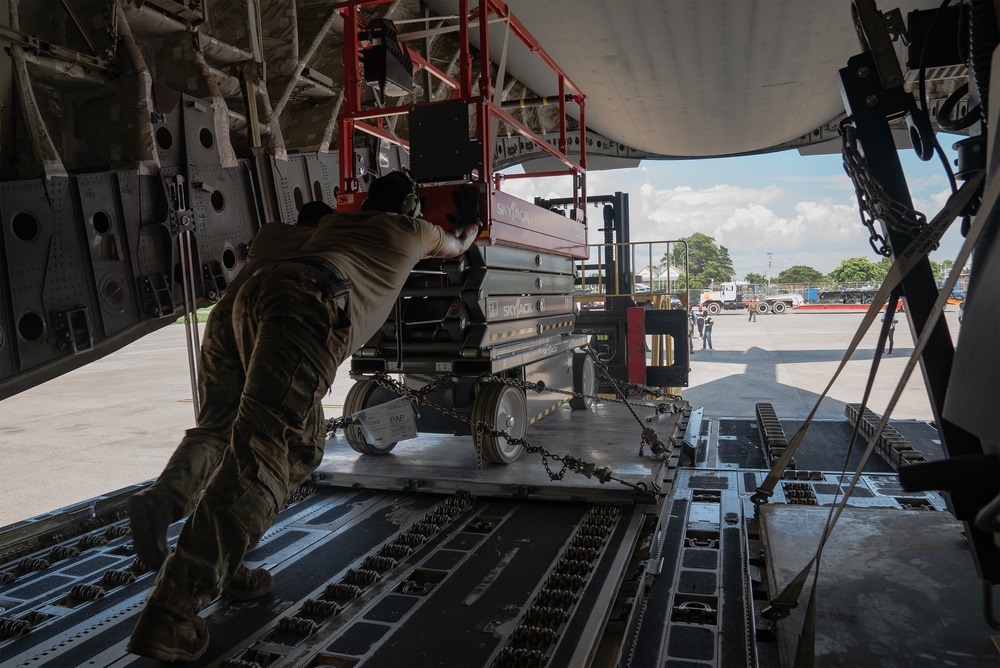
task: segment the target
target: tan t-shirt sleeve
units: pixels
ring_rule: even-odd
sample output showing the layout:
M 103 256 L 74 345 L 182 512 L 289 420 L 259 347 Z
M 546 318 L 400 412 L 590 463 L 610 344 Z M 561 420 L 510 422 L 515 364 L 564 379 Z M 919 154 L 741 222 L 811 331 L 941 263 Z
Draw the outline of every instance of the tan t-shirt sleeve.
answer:
M 420 227 L 421 237 L 422 254 L 423 258 L 435 257 L 445 245 L 446 233 L 444 229 L 434 224 L 422 219 L 415 219 Z

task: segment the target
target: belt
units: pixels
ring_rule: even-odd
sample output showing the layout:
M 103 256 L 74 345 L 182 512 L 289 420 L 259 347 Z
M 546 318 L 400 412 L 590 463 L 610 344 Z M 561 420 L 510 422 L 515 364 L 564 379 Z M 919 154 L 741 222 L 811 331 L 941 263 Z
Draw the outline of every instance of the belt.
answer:
M 325 298 L 329 301 L 334 303 L 343 310 L 346 310 L 348 296 L 352 288 L 352 283 L 334 264 L 324 258 L 312 256 L 288 258 L 285 262 L 303 264 L 320 271 L 324 276 L 324 280 L 317 280 L 316 283 L 321 289 Z

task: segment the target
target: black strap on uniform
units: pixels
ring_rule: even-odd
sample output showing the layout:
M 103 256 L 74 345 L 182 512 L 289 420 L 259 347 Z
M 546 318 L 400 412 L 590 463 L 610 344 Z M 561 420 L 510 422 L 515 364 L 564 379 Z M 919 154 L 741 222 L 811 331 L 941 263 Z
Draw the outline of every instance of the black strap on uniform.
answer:
M 320 257 L 310 256 L 291 258 L 285 261 L 306 265 L 318 270 L 327 276 L 329 280 L 316 283 L 321 289 L 326 300 L 334 303 L 342 309 L 346 308 L 347 298 L 353 286 L 350 280 L 330 261 Z

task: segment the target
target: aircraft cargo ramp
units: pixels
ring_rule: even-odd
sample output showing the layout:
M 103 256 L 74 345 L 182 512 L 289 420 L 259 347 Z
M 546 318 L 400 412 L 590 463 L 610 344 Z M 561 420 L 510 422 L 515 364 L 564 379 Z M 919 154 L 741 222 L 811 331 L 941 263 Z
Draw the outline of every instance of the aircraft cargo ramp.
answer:
M 766 474 L 766 442 L 756 420 L 728 418 L 691 419 L 687 442 L 677 442 L 673 460 L 640 455 L 623 405 L 603 402 L 586 414 L 563 407 L 529 429 L 528 440 L 554 453 L 593 456 L 630 484 L 648 483 L 652 494 L 636 494 L 637 488 L 567 473 L 563 481 L 547 481 L 537 455 L 527 452 L 511 466 L 486 465 L 479 475 L 470 438 L 424 437 L 401 443 L 385 457 L 362 456 L 331 440 L 316 483 L 308 484 L 246 558 L 247 564 L 269 568 L 277 581 L 273 592 L 251 603 L 219 599 L 204 611 L 213 638 L 202 665 L 237 666 L 767 666 L 790 665 L 805 601 L 788 620 L 767 622 L 760 612 L 814 549 L 818 529 L 846 479 L 842 473 L 851 425 L 841 420 L 818 421 L 769 502 L 755 518 L 750 497 Z M 930 659 L 958 666 L 980 666 L 997 658 L 979 609 L 980 586 L 969 575 L 960 530 L 937 493 L 903 493 L 889 460 L 878 456 L 870 462 L 822 564 L 816 666 L 873 665 L 879 652 L 892 652 L 887 665 L 911 665 Z M 0 666 L 161 665 L 126 653 L 126 642 L 154 578 L 133 556 L 125 508 L 133 487 L 6 528 L 1 535 Z M 935 430 L 922 421 L 897 421 L 894 429 L 928 457 L 938 457 Z M 874 564 L 864 557 L 876 544 L 880 555 Z M 790 435 L 798 424 L 785 420 L 780 426 Z M 171 526 L 171 544 L 181 523 Z

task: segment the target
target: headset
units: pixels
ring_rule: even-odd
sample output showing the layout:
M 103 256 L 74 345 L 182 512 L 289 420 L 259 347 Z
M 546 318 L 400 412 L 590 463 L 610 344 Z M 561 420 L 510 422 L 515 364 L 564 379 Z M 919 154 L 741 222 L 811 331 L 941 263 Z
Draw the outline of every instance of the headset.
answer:
M 407 172 L 403 171 L 402 173 L 409 179 L 411 192 L 405 196 L 398 211 L 403 215 L 415 218 L 420 218 L 422 211 L 421 202 L 417 194 L 417 183 Z
M 422 213 L 422 208 L 421 201 L 416 192 L 417 184 L 404 172 L 397 172 L 404 176 L 409 183 L 409 193 L 404 196 L 400 201 L 399 206 L 393 209 L 403 215 L 416 218 L 420 217 Z M 372 207 L 373 201 L 370 195 L 362 204 L 362 210 L 368 210 Z M 380 202 L 384 203 L 388 202 L 384 198 L 387 193 L 381 193 Z
M 415 193 L 411 193 L 404 198 L 400 207 L 400 214 L 415 218 L 420 218 L 422 211 L 421 202 L 419 198 Z

